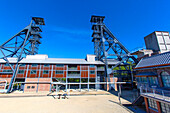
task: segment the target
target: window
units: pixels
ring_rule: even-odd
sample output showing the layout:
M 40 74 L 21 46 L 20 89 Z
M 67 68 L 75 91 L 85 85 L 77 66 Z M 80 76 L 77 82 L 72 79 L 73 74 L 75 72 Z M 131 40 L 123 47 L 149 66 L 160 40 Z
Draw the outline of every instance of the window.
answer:
M 95 65 L 90 65 L 90 67 L 95 67 Z
M 164 87 L 170 87 L 170 75 L 165 71 L 161 73 L 161 76 Z
M 138 77 L 136 77 L 136 81 L 139 82 L 140 82 L 140 78 Z
M 34 86 L 30 87 L 33 89 L 36 87 Z
M 12 72 L 12 70 L 8 70 L 10 69 L 6 70 L 3 70 L 3 72 Z
M 9 64 L 7 63 L 5 64 L 3 65 L 5 66 L 9 66 Z
M 157 87 L 158 82 L 157 81 L 157 77 L 149 77 L 148 76 L 150 85 L 156 85 Z
M 148 83 L 147 80 L 147 78 L 145 77 L 140 77 L 140 82 L 144 83 Z
M 104 66 L 99 66 L 96 68 L 104 69 Z
M 161 102 L 161 107 L 162 113 L 170 113 L 170 105 L 166 104 Z
M 37 64 L 32 64 L 32 67 L 37 67 L 39 65 Z
M 149 107 L 150 107 L 157 110 L 158 108 L 157 109 L 157 104 L 155 100 L 151 99 L 148 99 Z
M 19 69 L 18 74 L 24 74 L 24 70 L 20 70 Z
M 72 70 L 77 70 L 77 65 L 68 65 L 68 68 Z
M 56 67 L 64 67 L 64 64 L 56 64 Z
M 61 71 L 56 71 L 55 74 L 63 74 L 65 72 Z
M 35 70 L 31 70 L 31 74 L 36 74 L 38 72 Z
M 3 65 L 6 67 L 8 67 L 10 65 L 7 63 Z M 14 66 L 14 64 L 9 64 L 12 66 Z
M 90 74 L 95 74 L 95 71 L 90 71 Z
M 25 67 L 26 64 L 21 64 L 20 67 Z
M 49 67 L 51 65 L 47 64 L 44 64 L 44 67 Z
M 95 82 L 96 81 L 95 78 L 91 78 L 90 77 L 89 82 Z
M 50 72 L 48 70 L 44 70 L 43 73 L 44 74 L 48 74 Z
M 27 86 L 27 89 L 30 89 L 30 86 Z

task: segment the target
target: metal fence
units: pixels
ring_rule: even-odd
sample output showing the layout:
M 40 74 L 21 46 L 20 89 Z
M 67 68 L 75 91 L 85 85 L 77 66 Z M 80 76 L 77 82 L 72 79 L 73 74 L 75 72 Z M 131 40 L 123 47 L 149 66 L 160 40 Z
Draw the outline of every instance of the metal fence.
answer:
M 143 96 L 144 95 L 156 98 L 163 100 L 165 100 L 170 101 L 170 91 L 161 89 L 154 88 L 144 87 L 141 86 L 140 88 L 140 92 Z

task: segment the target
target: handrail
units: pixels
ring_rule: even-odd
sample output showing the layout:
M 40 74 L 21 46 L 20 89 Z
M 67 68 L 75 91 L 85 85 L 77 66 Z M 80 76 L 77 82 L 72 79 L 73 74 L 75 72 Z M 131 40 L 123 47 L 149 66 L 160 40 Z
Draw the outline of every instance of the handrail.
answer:
M 154 97 L 155 98 L 157 98 L 170 101 L 170 91 L 161 89 L 154 88 L 144 87 L 141 86 L 140 89 L 140 94 L 141 94 Z

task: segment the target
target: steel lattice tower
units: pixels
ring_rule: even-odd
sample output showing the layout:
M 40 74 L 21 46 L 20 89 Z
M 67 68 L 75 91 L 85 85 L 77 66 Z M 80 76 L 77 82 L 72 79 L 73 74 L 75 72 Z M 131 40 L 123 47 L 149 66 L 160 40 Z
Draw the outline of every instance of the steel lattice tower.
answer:
M 92 37 L 93 37 L 92 41 L 94 44 L 94 53 L 96 56 L 96 60 L 103 61 L 105 64 L 105 76 L 109 83 L 110 81 L 110 77 L 108 69 L 108 58 L 111 59 L 116 59 L 120 62 L 113 67 L 112 68 L 112 72 L 113 70 L 113 69 L 123 63 L 126 63 L 130 57 L 136 64 L 137 62 L 137 61 L 135 57 L 131 55 L 130 54 L 130 53 L 120 42 L 111 32 L 106 26 L 103 22 L 105 17 L 103 16 L 91 16 L 91 20 L 90 21 L 92 24 L 92 28 L 93 32 Z
M 0 59 L 3 59 L 8 63 L 11 68 L 13 72 L 13 77 L 12 75 L 11 81 L 8 88 L 7 93 L 11 92 L 13 85 L 14 80 L 15 82 L 15 78 L 17 74 L 19 67 L 19 61 L 21 61 L 23 57 L 25 57 L 27 55 L 33 55 L 38 53 L 38 47 L 41 43 L 40 39 L 42 38 L 40 32 L 42 32 L 41 26 L 44 25 L 45 25 L 44 20 L 43 18 L 36 17 L 32 17 L 32 19 L 29 25 L 23 29 L 19 32 L 4 43 L 0 46 L 0 50 L 3 55 L 4 56 Z M 13 57 L 17 58 L 17 62 L 16 63 L 15 70 L 13 67 L 10 63 L 8 59 L 8 57 Z

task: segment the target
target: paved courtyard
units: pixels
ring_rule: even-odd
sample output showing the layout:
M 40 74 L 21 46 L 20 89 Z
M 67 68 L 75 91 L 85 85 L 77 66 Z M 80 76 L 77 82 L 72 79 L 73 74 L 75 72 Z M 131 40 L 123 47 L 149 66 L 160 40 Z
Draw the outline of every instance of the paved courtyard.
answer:
M 117 105 L 118 100 L 117 96 L 111 95 L 91 95 L 89 96 L 69 96 L 69 99 L 55 99 L 51 96 L 33 97 L 16 97 L 0 98 L 1 112 L 2 113 L 126 113 L 130 112 L 128 111 L 124 108 L 118 104 Z M 127 103 L 129 102 L 121 98 L 122 103 Z

